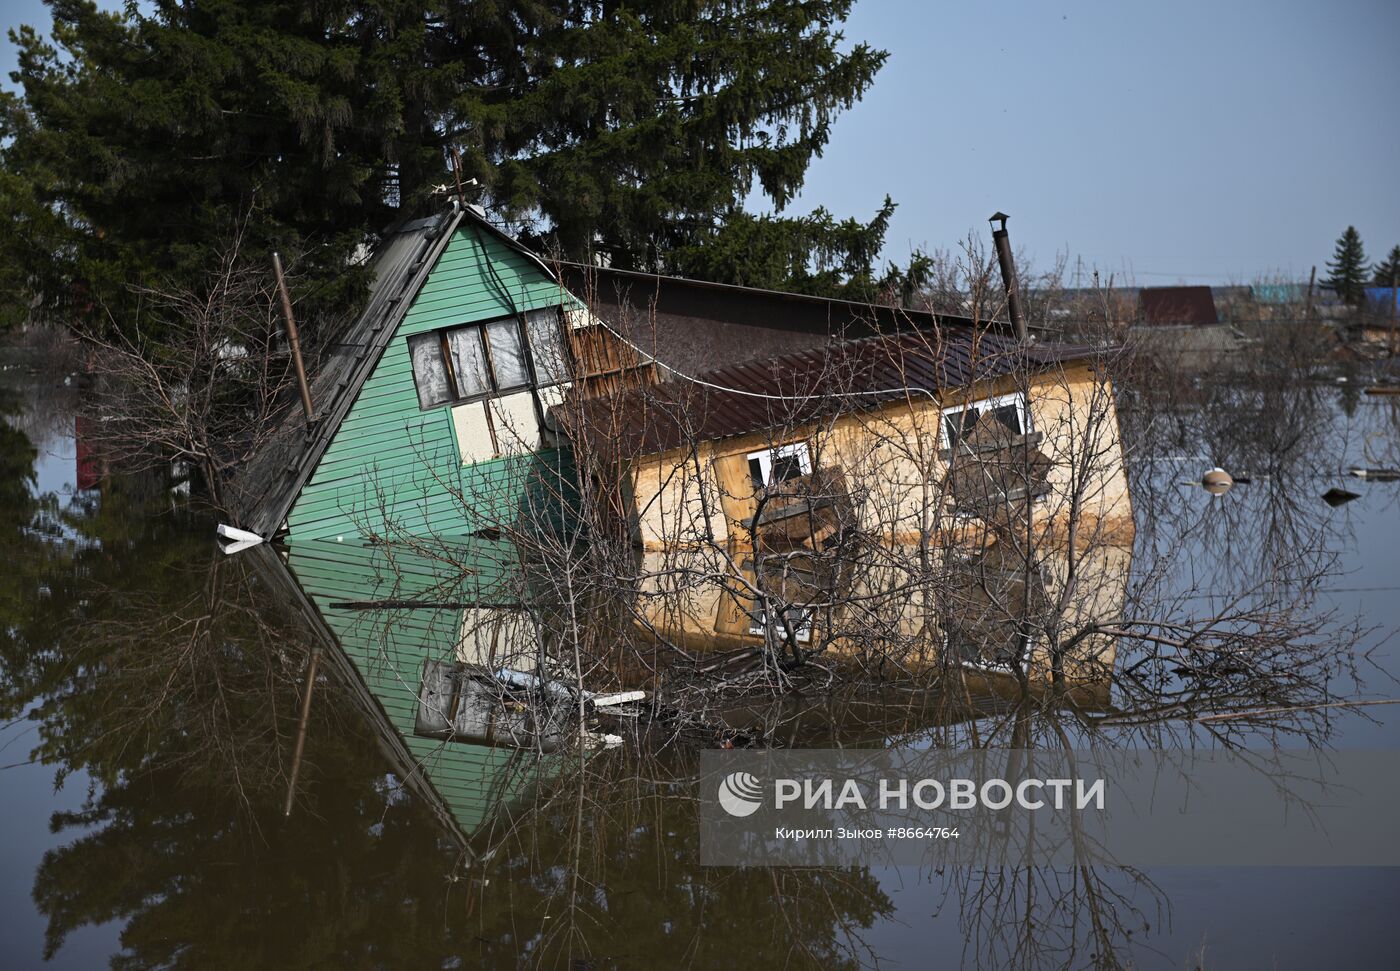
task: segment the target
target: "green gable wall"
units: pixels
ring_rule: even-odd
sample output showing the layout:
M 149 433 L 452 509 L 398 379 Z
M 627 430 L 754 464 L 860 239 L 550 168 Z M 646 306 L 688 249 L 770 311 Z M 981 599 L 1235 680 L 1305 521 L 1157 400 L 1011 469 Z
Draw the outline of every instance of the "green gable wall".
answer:
M 568 456 L 557 451 L 499 459 L 462 468 L 448 406 L 420 411 L 405 338 L 442 327 L 478 322 L 551 305 L 579 306 L 537 263 L 485 229 L 463 222 L 449 242 L 288 515 L 289 535 L 301 539 L 360 539 L 365 533 L 384 534 L 384 509 L 395 529 L 419 535 L 461 536 L 483 527 L 513 520 L 530 475 L 551 470 L 568 474 Z M 469 498 L 470 511 L 451 492 L 456 488 Z
M 394 599 L 444 602 L 493 598 L 499 585 L 508 585 L 514 554 L 507 545 L 473 540 L 453 551 L 466 571 L 449 570 L 439 562 L 404 552 L 386 553 L 384 548 L 319 541 L 289 543 L 287 564 L 409 750 L 414 761 L 468 836 L 480 829 L 503 805 L 523 799 L 541 780 L 558 773 L 562 756 L 539 756 L 529 751 L 420 737 L 414 734 L 418 690 L 425 660 L 453 660 L 462 621 L 461 609 L 413 609 L 367 610 L 333 605 Z

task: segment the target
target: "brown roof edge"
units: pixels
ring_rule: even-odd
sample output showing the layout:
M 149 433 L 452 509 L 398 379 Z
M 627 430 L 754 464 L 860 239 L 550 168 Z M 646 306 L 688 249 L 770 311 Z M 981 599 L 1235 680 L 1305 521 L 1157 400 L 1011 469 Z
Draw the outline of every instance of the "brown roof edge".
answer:
M 976 327 L 1011 334 L 1014 330 L 1009 322 L 993 320 L 980 321 L 964 316 L 944 314 L 914 308 L 713 282 L 699 279 L 604 267 L 567 261 L 552 261 L 562 282 L 581 300 L 587 294 L 605 303 L 616 302 L 612 298 L 620 294 L 620 284 L 640 285 L 653 301 L 659 303 L 668 295 L 667 291 L 689 291 L 692 296 L 698 291 L 720 299 L 746 302 L 754 313 L 779 305 L 787 305 L 796 312 L 810 315 L 814 322 L 824 313 L 827 323 L 833 317 L 895 323 L 895 331 L 906 327 L 957 326 Z M 597 284 L 602 278 L 615 281 L 611 291 Z
M 596 448 L 623 458 L 663 452 L 692 441 L 709 441 L 746 434 L 767 428 L 807 423 L 834 412 L 900 400 L 911 393 L 932 395 L 1013 374 L 1024 368 L 1039 370 L 1092 357 L 1104 351 L 1089 345 L 1023 344 L 1003 334 L 957 327 L 924 329 L 895 336 L 879 335 L 690 376 L 678 376 L 659 385 L 595 398 L 574 395 L 560 409 L 562 423 L 572 436 L 584 436 Z

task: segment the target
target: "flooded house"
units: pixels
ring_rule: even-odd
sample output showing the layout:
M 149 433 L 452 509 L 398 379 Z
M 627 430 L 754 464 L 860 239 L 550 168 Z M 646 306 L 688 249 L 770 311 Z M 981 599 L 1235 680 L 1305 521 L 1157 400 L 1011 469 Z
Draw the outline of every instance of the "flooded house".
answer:
M 924 667 L 951 656 L 988 672 L 1013 671 L 1017 664 L 1046 677 L 1067 665 L 1094 680 L 1112 665 L 1112 645 L 1106 638 L 1085 638 L 1070 659 L 1037 657 L 1034 613 L 1066 591 L 1065 575 L 1075 575 L 1071 615 L 1102 617 L 1120 608 L 1134 529 L 1111 386 L 1093 347 L 1020 342 L 994 330 L 945 319 L 891 335 L 875 335 L 698 374 L 576 404 L 565 422 L 574 438 L 622 480 L 625 526 L 639 555 L 634 621 L 646 634 L 686 649 L 737 651 L 769 643 L 859 657 L 881 641 L 881 652 Z M 939 631 L 927 637 L 931 613 Z
M 546 646 L 551 594 L 537 582 L 568 549 L 528 542 L 529 535 L 578 533 L 580 483 L 604 500 L 588 522 L 635 546 L 640 559 L 630 619 L 650 637 L 673 645 L 745 650 L 778 639 L 795 653 L 829 646 L 857 655 L 877 640 L 918 642 L 916 665 L 953 655 L 988 673 L 1065 665 L 1032 665 L 1033 613 L 1065 598 L 1056 571 L 1109 598 L 1122 581 L 1104 551 L 1130 543 L 1132 526 L 1110 383 L 1090 347 L 1018 341 L 1002 325 L 881 305 L 707 283 L 620 269 L 545 262 L 468 206 L 388 232 L 375 255 L 370 302 L 314 372 L 312 421 L 290 409 L 276 439 L 249 471 L 235 526 L 280 544 L 281 555 L 313 599 L 319 573 L 369 575 L 411 564 L 407 575 L 428 591 L 435 569 L 451 566 L 474 580 L 446 597 L 415 594 L 410 600 L 451 629 L 442 649 L 458 666 L 444 684 L 509 667 L 532 676 Z M 908 591 L 904 571 L 916 560 L 925 578 L 936 550 L 938 590 Z M 918 637 L 931 611 L 940 615 L 936 651 Z M 426 684 L 427 674 L 398 671 L 399 684 Z M 1099 639 L 1078 646 L 1080 668 Z M 411 628 L 421 621 L 409 610 L 396 621 Z M 1090 666 L 1112 661 L 1101 649 Z
M 566 314 L 579 306 L 547 265 L 476 212 L 456 206 L 443 214 L 398 226 L 383 237 L 371 267 L 372 283 L 366 310 L 329 349 L 311 383 L 312 421 L 289 409 L 278 437 L 246 474 L 234 525 L 265 538 L 354 540 L 391 535 L 462 537 L 501 521 L 532 500 L 531 487 L 550 493 L 561 476 L 567 482 L 567 457 L 549 423 L 549 412 L 567 386 Z

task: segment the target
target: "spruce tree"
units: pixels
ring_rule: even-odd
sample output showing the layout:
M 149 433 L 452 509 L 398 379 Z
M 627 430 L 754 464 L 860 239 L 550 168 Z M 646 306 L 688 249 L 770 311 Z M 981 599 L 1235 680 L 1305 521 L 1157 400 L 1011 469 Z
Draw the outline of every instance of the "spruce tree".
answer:
M 249 258 L 261 258 L 275 249 L 304 254 L 301 271 L 326 304 L 355 296 L 357 276 L 345 273 L 346 255 L 393 214 L 385 181 L 388 162 L 413 149 L 401 133 L 408 86 L 393 32 L 373 6 L 355 18 L 352 3 L 307 5 L 297 0 L 163 0 L 122 13 L 101 11 L 89 0 L 49 0 L 53 18 L 51 42 L 26 26 L 15 33 L 23 98 L 5 106 L 3 165 L 20 183 L 6 188 L 6 208 L 31 207 L 59 218 L 35 220 L 19 228 L 39 245 L 5 255 L 30 268 L 30 277 L 49 277 L 45 296 L 70 316 L 129 313 L 136 286 L 180 286 L 198 278 L 236 234 Z
M 1348 304 L 1359 304 L 1364 298 L 1364 290 L 1367 283 L 1369 268 L 1360 236 L 1354 226 L 1349 226 L 1337 241 L 1333 257 L 1327 264 L 1330 275 L 1327 282 Z
M 99 11 L 90 0 L 48 0 L 53 19 L 50 40 L 28 27 L 18 31 L 20 97 L 0 101 L 0 209 L 16 227 L 3 246 L 0 282 L 17 301 L 39 289 L 54 310 L 75 314 L 119 307 L 132 286 L 196 278 L 236 229 L 251 259 L 276 249 L 298 254 L 303 290 L 332 308 L 353 301 L 365 282 L 346 263 L 357 246 L 394 219 L 440 208 L 431 187 L 454 182 L 448 159 L 460 156 L 463 178 L 480 181 L 478 201 L 536 245 L 577 259 L 602 258 L 617 266 L 703 274 L 725 281 L 758 276 L 773 286 L 832 292 L 869 287 L 888 215 L 864 224 L 819 211 L 801 218 L 781 214 L 802 186 L 808 164 L 828 143 L 835 118 L 865 93 L 887 55 L 864 44 L 846 45 L 838 29 L 855 0 L 497 0 L 389 0 L 371 5 L 347 0 L 154 0 L 119 13 Z M 772 248 L 753 252 L 757 276 L 745 260 L 696 255 L 744 237 Z M 780 213 L 757 220 L 742 209 L 756 187 Z
M 1390 287 L 1396 285 L 1396 280 L 1400 278 L 1400 244 L 1392 248 L 1387 258 L 1376 266 L 1374 273 L 1374 282 L 1377 286 Z

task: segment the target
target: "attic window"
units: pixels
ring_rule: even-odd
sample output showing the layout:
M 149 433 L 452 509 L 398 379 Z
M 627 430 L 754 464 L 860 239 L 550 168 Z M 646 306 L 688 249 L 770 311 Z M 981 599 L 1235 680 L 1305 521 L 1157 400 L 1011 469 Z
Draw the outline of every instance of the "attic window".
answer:
M 522 318 L 510 317 L 484 323 L 445 329 L 407 338 L 420 407 L 425 410 L 447 404 L 491 397 L 529 387 L 544 387 L 562 382 L 568 375 L 567 351 L 560 308 L 552 307 L 526 313 Z
M 810 452 L 805 441 L 749 453 L 747 457 L 751 480 L 756 491 L 779 483 L 811 474 L 812 468 Z
M 556 307 L 525 313 L 525 320 L 535 371 L 542 385 L 564 382 L 568 377 L 567 356 L 560 316 Z
M 962 406 L 945 409 L 942 413 L 944 446 L 951 449 L 971 434 L 981 421 L 993 421 L 1002 425 L 1014 435 L 1025 435 L 1029 430 L 1029 419 L 1025 396 L 1019 392 L 985 399 Z
M 455 397 L 450 376 L 445 365 L 441 346 L 442 340 L 438 333 L 411 336 L 408 342 L 420 407 L 426 409 L 448 403 Z

